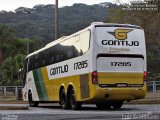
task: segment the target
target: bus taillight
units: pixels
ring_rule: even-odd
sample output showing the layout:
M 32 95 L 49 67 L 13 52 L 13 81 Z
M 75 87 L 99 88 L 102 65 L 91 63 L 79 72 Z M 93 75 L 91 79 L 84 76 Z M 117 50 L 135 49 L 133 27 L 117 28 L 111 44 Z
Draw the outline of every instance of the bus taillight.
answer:
M 98 75 L 97 71 L 93 71 L 95 72 L 92 72 L 92 83 L 94 84 L 98 84 Z
M 146 77 L 148 76 L 148 72 L 145 71 L 144 74 L 144 81 L 146 81 Z

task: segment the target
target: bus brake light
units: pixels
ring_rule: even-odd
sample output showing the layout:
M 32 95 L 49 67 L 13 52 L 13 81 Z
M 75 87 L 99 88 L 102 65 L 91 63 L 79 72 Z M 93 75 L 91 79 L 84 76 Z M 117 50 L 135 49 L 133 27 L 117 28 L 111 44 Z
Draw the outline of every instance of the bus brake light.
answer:
M 98 84 L 98 75 L 97 71 L 93 71 L 95 72 L 92 72 L 92 83 L 94 84 Z
M 148 76 L 148 72 L 145 71 L 144 74 L 144 81 L 146 81 L 146 77 Z

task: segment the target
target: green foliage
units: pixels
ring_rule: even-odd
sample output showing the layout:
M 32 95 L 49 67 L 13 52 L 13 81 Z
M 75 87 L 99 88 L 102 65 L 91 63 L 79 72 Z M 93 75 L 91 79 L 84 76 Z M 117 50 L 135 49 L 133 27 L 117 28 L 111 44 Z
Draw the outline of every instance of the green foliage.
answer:
M 17 85 L 14 83 L 19 83 L 15 80 L 18 80 L 18 73 L 19 69 L 23 66 L 23 61 L 25 57 L 25 56 L 21 54 L 17 54 L 17 55 L 13 57 L 9 57 L 4 60 L 2 65 L 1 66 L 2 74 L 1 79 L 2 83 L 0 84 L 5 85 Z
M 0 25 L 0 39 L 3 44 L 4 41 L 8 41 L 9 43 L 10 40 L 15 38 L 16 36 L 16 31 L 14 29 L 7 27 L 9 26 L 4 25 Z
M 1 64 L 3 60 L 7 57 L 9 51 L 11 51 L 12 47 L 12 46 L 7 43 L 9 43 L 13 42 L 13 39 L 14 41 L 16 37 L 16 33 L 14 29 L 12 29 L 5 25 L 0 25 L 0 64 Z
M 121 23 L 122 24 L 127 23 L 126 19 L 127 20 L 126 18 L 128 17 L 125 11 L 123 9 L 122 11 L 122 6 L 117 6 L 116 8 L 114 7 L 110 7 L 108 11 L 109 17 L 108 15 L 108 19 L 104 22 L 111 23 Z
M 27 24 L 29 30 L 28 34 L 29 38 L 34 38 L 39 39 L 43 41 L 43 45 L 49 42 L 54 40 L 54 6 L 52 5 L 37 5 L 30 9 L 22 7 L 21 7 L 15 10 L 15 14 L 14 12 L 6 12 L 4 11 L 0 12 L 0 23 L 6 24 L 16 29 L 18 37 L 26 38 L 27 36 Z M 99 5 L 91 5 L 79 4 L 75 4 L 72 6 L 68 7 L 68 6 L 61 8 L 59 8 L 59 36 L 64 36 L 69 35 L 78 31 L 84 28 L 89 25 L 90 25 L 91 22 L 100 21 L 104 21 L 107 16 L 107 12 L 106 8 Z M 31 11 L 31 13 L 29 14 L 25 14 L 24 11 Z
M 31 52 L 38 48 L 40 43 L 38 40 L 25 39 L 19 38 L 16 37 L 16 33 L 14 29 L 7 27 L 9 26 L 4 25 L 0 25 L 0 85 L 19 85 L 20 83 L 20 81 L 18 79 L 18 72 L 21 67 L 22 69 L 23 63 L 23 61 L 26 55 L 26 41 L 28 41 L 30 45 L 30 52 Z

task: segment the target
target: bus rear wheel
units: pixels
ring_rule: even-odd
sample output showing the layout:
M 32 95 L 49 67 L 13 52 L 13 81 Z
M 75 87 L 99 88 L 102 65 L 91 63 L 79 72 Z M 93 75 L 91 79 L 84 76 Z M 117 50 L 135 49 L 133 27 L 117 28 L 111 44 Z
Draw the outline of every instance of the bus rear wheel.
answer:
M 63 88 L 60 93 L 60 104 L 62 109 L 68 109 L 69 107 L 69 103 L 67 97 L 65 93 L 65 90 Z
M 113 102 L 112 105 L 113 108 L 116 109 L 120 109 L 122 107 L 123 103 L 123 101 L 116 101 L 118 102 Z
M 33 101 L 32 96 L 32 92 L 30 90 L 28 93 L 28 100 L 30 107 L 37 107 L 39 103 L 40 102 Z
M 72 110 L 76 110 L 81 109 L 82 103 L 77 101 L 76 101 L 74 89 L 72 88 L 69 93 L 70 106 Z

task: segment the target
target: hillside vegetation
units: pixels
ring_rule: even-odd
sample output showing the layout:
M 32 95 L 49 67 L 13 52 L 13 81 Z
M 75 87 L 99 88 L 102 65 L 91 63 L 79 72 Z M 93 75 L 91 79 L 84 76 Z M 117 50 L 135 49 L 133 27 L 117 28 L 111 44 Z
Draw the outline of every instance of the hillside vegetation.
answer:
M 29 32 L 28 34 L 29 38 L 33 38 L 42 40 L 43 43 L 47 43 L 54 40 L 54 5 L 37 5 L 32 8 L 27 8 L 21 7 L 15 10 L 15 12 L 11 12 L 1 11 L 0 14 L 0 22 L 1 24 L 5 24 L 13 28 L 17 31 L 18 36 L 23 38 L 27 37 L 27 24 L 29 28 Z M 82 29 L 89 25 L 91 22 L 98 21 L 104 21 L 107 17 L 107 11 L 106 7 L 99 5 L 91 5 L 79 4 L 75 4 L 72 6 L 68 6 L 61 8 L 59 8 L 59 36 L 69 35 Z M 30 14 L 25 13 L 30 11 Z

